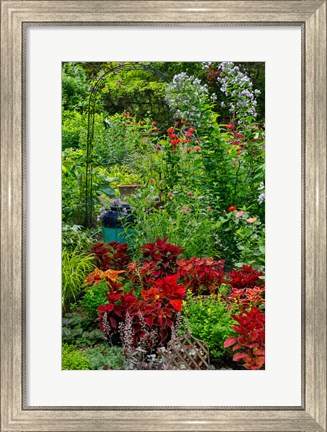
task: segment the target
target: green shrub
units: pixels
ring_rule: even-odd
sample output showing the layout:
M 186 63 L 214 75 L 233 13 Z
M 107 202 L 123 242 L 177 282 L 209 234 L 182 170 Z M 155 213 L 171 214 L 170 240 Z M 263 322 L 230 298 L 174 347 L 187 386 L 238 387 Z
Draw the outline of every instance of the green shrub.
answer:
M 205 342 L 208 346 L 210 350 L 210 358 L 216 360 L 226 355 L 226 351 L 224 348 L 224 341 L 235 334 L 231 326 L 235 323 L 231 317 L 226 305 L 217 296 L 199 297 L 195 297 L 189 296 L 185 302 L 182 311 L 184 317 L 187 318 L 190 328 L 191 333 L 197 338 Z
M 62 348 L 62 370 L 90 370 L 90 363 L 86 356 L 73 345 L 64 344 Z
M 81 293 L 83 288 L 84 279 L 95 267 L 93 255 L 82 253 L 77 249 L 71 251 L 63 247 L 62 254 L 62 306 L 65 311 L 70 307 L 70 303 L 77 300 Z
M 81 305 L 87 317 L 92 321 L 96 320 L 98 316 L 97 308 L 101 305 L 107 303 L 107 298 L 104 292 L 108 292 L 107 284 L 105 281 L 94 285 L 87 290 L 84 296 L 81 300 Z
M 85 355 L 90 363 L 90 369 L 95 370 L 104 369 L 122 369 L 124 365 L 125 360 L 122 354 L 122 347 L 111 347 L 106 344 L 102 344 L 92 348 L 90 348 L 85 351 Z

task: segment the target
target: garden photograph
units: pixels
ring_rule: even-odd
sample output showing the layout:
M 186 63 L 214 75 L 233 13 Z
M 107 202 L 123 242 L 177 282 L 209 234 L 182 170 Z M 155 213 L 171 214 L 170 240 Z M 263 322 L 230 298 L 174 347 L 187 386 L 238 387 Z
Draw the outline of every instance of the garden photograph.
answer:
M 62 362 L 62 370 L 265 370 L 265 64 L 261 62 L 207 61 L 200 62 L 62 62 L 62 73 Z

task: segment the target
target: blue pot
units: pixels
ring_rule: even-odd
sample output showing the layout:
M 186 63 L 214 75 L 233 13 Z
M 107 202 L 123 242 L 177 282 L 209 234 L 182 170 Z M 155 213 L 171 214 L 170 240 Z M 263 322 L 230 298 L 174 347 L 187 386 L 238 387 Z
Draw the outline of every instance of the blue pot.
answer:
M 110 228 L 103 226 L 102 227 L 102 233 L 104 242 L 111 242 L 126 243 L 126 237 L 122 228 Z

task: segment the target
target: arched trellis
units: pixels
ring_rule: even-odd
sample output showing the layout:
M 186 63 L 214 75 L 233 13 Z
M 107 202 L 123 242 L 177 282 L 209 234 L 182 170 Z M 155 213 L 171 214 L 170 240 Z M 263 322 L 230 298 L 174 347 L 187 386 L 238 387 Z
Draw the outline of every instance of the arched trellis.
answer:
M 90 228 L 93 224 L 93 151 L 94 129 L 96 106 L 96 99 L 97 93 L 102 87 L 107 75 L 119 69 L 134 70 L 145 70 L 157 75 L 166 82 L 169 83 L 169 79 L 161 72 L 149 64 L 145 63 L 121 63 L 113 67 L 104 72 L 95 82 L 91 87 L 88 106 L 88 123 L 86 147 L 85 176 L 85 214 L 84 225 Z

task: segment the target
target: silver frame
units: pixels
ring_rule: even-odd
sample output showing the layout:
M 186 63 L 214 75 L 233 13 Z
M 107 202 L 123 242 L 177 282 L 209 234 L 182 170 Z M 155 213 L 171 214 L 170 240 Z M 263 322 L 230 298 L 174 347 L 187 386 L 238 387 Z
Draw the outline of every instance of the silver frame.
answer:
M 225 431 L 326 431 L 326 200 L 326 0 L 310 0 L 191 1 L 98 0 L 52 0 L 1 0 L 1 239 L 1 431 Z M 53 24 L 54 25 L 83 25 L 87 24 L 114 25 L 158 24 L 283 25 L 300 26 L 303 34 L 302 49 L 303 70 L 302 101 L 303 122 L 302 129 L 302 195 L 304 204 L 302 210 L 303 232 L 302 252 L 303 292 L 303 363 L 303 402 L 301 407 L 261 407 L 249 408 L 179 407 L 100 408 L 88 407 L 27 407 L 24 401 L 24 348 L 25 262 L 24 241 L 25 232 L 24 153 L 24 25 Z

